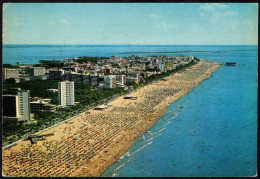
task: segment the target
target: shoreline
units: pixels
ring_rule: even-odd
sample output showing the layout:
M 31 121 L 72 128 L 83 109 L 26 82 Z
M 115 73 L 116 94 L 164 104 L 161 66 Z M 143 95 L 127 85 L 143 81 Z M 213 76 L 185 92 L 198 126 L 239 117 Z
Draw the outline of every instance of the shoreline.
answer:
M 30 141 L 23 141 L 9 149 L 2 152 L 3 157 L 2 166 L 4 176 L 4 171 L 12 176 L 101 176 L 106 170 L 110 166 L 126 153 L 141 135 L 152 127 L 166 112 L 169 105 L 183 97 L 193 88 L 197 86 L 204 80 L 210 77 L 212 73 L 216 71 L 220 66 L 220 64 L 212 61 L 202 60 L 199 63 L 181 73 L 177 73 L 167 77 L 167 81 L 158 81 L 143 87 L 131 93 L 131 95 L 136 96 L 138 100 L 127 100 L 121 97 L 109 103 L 108 108 L 102 111 L 91 110 L 89 114 L 80 116 L 71 120 L 73 124 L 64 123 L 60 125 L 47 130 L 48 133 L 55 132 L 54 136 L 48 137 L 46 141 L 38 141 L 37 146 L 42 153 L 31 156 L 31 151 L 34 147 L 30 146 Z M 42 155 L 42 161 L 49 157 L 56 159 L 50 163 L 43 164 L 43 168 L 39 166 L 35 169 L 27 168 L 27 163 L 39 158 Z M 16 157 L 9 162 L 11 152 L 22 151 L 30 152 L 30 157 L 24 161 L 23 157 Z M 12 165 L 19 165 L 13 172 L 8 171 Z M 59 170 L 59 163 L 64 163 L 64 170 Z M 26 172 L 15 172 L 21 168 L 26 168 Z M 67 158 L 65 157 L 70 154 L 77 157 Z M 74 147 L 74 152 L 69 149 L 72 146 Z M 77 143 L 73 143 L 75 138 Z M 58 151 L 55 147 L 58 146 Z
M 147 125 L 147 127 L 145 130 L 138 134 L 136 138 L 132 144 L 128 143 L 128 144 L 130 147 L 125 150 L 121 154 L 119 158 L 106 168 L 107 169 L 112 165 L 123 155 L 127 153 L 127 152 L 133 145 L 137 140 L 140 137 L 147 131 L 152 128 L 161 117 L 167 112 L 168 108 L 168 106 L 180 99 L 187 95 L 190 91 L 192 89 L 198 86 L 202 81 L 207 79 L 211 77 L 212 73 L 213 73 L 218 70 L 219 67 L 215 69 L 209 69 L 210 73 L 204 76 L 197 79 L 197 82 L 191 89 L 183 91 L 183 92 L 181 91 L 177 94 L 173 96 L 166 99 L 156 106 L 155 108 L 160 109 L 162 110 L 156 115 L 155 119 L 152 120 L 151 125 Z M 100 176 L 107 170 L 104 170 L 99 176 Z M 124 144 L 124 139 L 121 140 L 122 144 Z M 171 78 L 175 75 L 172 75 L 166 78 L 172 77 Z

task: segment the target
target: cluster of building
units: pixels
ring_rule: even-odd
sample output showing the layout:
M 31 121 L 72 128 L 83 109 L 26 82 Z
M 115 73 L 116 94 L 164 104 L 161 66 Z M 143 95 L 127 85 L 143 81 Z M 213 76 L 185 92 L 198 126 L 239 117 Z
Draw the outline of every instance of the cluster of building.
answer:
M 39 80 L 46 80 L 48 79 L 48 75 L 46 73 L 46 69 L 43 67 L 35 67 L 21 66 L 18 68 L 3 68 L 2 73 L 3 80 L 9 79 L 11 78 L 15 79 L 15 82 L 18 83 L 22 81 Z
M 28 122 L 32 120 L 34 115 L 30 112 L 33 110 L 48 111 L 55 111 L 60 107 L 68 106 L 72 106 L 75 104 L 74 97 L 74 82 L 66 81 L 62 82 L 58 82 L 58 94 L 59 106 L 54 105 L 50 103 L 52 99 L 44 99 L 40 97 L 30 97 L 30 90 L 23 90 L 20 88 L 16 88 L 8 89 L 3 91 L 2 99 L 3 113 L 3 119 L 13 120 L 18 121 L 24 121 Z
M 26 81 L 38 79 L 39 80 L 55 80 L 59 81 L 58 85 L 58 89 L 49 89 L 54 92 L 58 91 L 59 106 L 71 106 L 75 104 L 74 89 L 74 83 L 89 84 L 92 88 L 103 89 L 111 89 L 119 87 L 122 88 L 127 89 L 127 83 L 132 84 L 138 84 L 140 80 L 176 69 L 177 67 L 185 65 L 193 61 L 196 61 L 196 58 L 192 56 L 185 58 L 181 56 L 174 57 L 172 56 L 162 56 L 158 57 L 156 56 L 142 57 L 135 55 L 126 58 L 120 57 L 112 57 L 109 59 L 103 59 L 96 63 L 86 62 L 82 63 L 78 63 L 76 59 L 66 59 L 63 64 L 74 62 L 69 66 L 64 66 L 60 68 L 57 67 L 53 68 L 45 69 L 45 67 L 35 67 L 21 66 L 18 68 L 3 68 L 3 81 L 12 78 L 18 83 L 22 81 Z M 51 111 L 56 110 L 56 106 L 50 103 L 52 99 L 43 99 L 39 97 L 31 98 L 29 90 L 13 89 L 4 90 L 3 97 L 3 114 L 4 118 L 13 118 L 25 121 L 30 121 L 31 116 L 30 113 L 31 110 L 49 110 Z
M 16 82 L 32 80 L 36 79 L 41 80 L 45 80 L 72 81 L 75 83 L 88 84 L 95 88 L 101 89 L 121 87 L 124 88 L 128 82 L 138 84 L 141 78 L 149 78 L 150 76 L 160 74 L 175 69 L 180 66 L 187 64 L 195 60 L 196 59 L 192 56 L 186 58 L 177 56 L 176 57 L 170 56 L 164 56 L 156 57 L 158 56 L 141 57 L 134 55 L 127 58 L 119 57 L 112 57 L 109 59 L 103 59 L 96 63 L 87 62 L 83 63 L 78 63 L 75 59 L 72 64 L 72 65 L 59 68 L 58 67 L 46 69 L 43 67 L 35 67 L 21 66 L 17 69 L 11 68 L 3 68 L 3 80 L 14 78 Z M 67 58 L 64 62 L 66 66 L 66 62 L 71 64 L 72 60 Z M 112 67 L 116 65 L 116 68 Z

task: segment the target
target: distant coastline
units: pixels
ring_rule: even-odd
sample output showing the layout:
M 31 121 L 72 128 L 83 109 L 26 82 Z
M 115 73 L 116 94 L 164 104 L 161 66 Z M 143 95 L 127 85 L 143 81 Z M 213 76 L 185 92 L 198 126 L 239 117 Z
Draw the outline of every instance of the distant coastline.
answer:
M 192 53 L 199 52 L 214 53 L 226 53 L 231 51 L 197 51 L 189 50 L 187 51 L 177 51 L 163 52 L 128 52 L 118 53 L 121 54 L 144 54 L 148 53 L 146 54 L 160 53 L 164 54 L 171 53 Z
M 113 56 L 127 56 L 127 54 L 135 53 L 143 56 L 154 55 L 156 56 L 161 55 L 174 55 L 178 56 L 182 54 L 186 56 L 194 56 L 194 54 L 200 58 L 204 58 L 205 54 L 207 56 L 212 52 L 215 54 L 222 54 L 234 51 L 258 51 L 258 45 L 120 45 L 116 44 L 112 45 L 101 45 L 97 44 L 89 45 L 81 45 L 83 44 L 75 45 L 64 44 L 56 45 L 47 45 L 33 44 L 29 45 L 15 44 L 4 44 L 2 47 L 2 64 L 16 64 L 17 61 L 21 64 L 38 64 L 40 60 L 62 60 L 66 58 L 71 58 L 81 56 L 98 56 L 96 57 L 104 56 L 108 57 Z

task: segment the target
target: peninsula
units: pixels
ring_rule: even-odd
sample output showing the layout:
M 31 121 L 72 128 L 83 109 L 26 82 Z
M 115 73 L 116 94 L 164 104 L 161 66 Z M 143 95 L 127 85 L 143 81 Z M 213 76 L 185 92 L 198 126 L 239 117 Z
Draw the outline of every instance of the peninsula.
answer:
M 190 90 L 198 85 L 204 80 L 210 77 L 220 66 L 218 63 L 207 60 L 200 60 L 198 63 L 180 72 L 174 74 L 162 80 L 154 82 L 134 91 L 127 96 L 122 96 L 104 106 L 97 108 L 103 110 L 92 110 L 79 114 L 68 122 L 65 122 L 60 125 L 41 131 L 39 134 L 53 133 L 53 136 L 49 136 L 46 140 L 37 142 L 37 144 L 31 145 L 30 141 L 20 141 L 14 146 L 2 152 L 2 171 L 4 176 L 31 177 L 39 176 L 46 177 L 71 177 L 75 176 L 86 177 L 101 176 L 104 171 L 130 149 L 135 142 L 142 134 L 153 126 L 159 118 L 163 116 L 170 104 L 186 95 Z

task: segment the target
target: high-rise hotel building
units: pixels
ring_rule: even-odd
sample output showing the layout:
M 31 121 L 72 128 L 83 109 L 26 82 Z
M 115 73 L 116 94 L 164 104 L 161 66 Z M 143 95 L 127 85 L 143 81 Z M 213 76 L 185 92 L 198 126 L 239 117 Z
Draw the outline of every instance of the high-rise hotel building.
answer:
M 19 88 L 15 88 L 17 89 L 13 89 L 5 90 L 3 93 L 3 103 L 2 101 L 3 109 L 3 118 L 8 119 L 15 119 L 19 121 L 30 121 L 30 104 L 29 100 L 30 94 L 29 90 L 22 90 Z
M 64 106 L 70 106 L 74 105 L 74 82 L 68 81 L 62 81 L 64 82 L 59 82 L 58 85 L 58 95 L 59 105 Z

